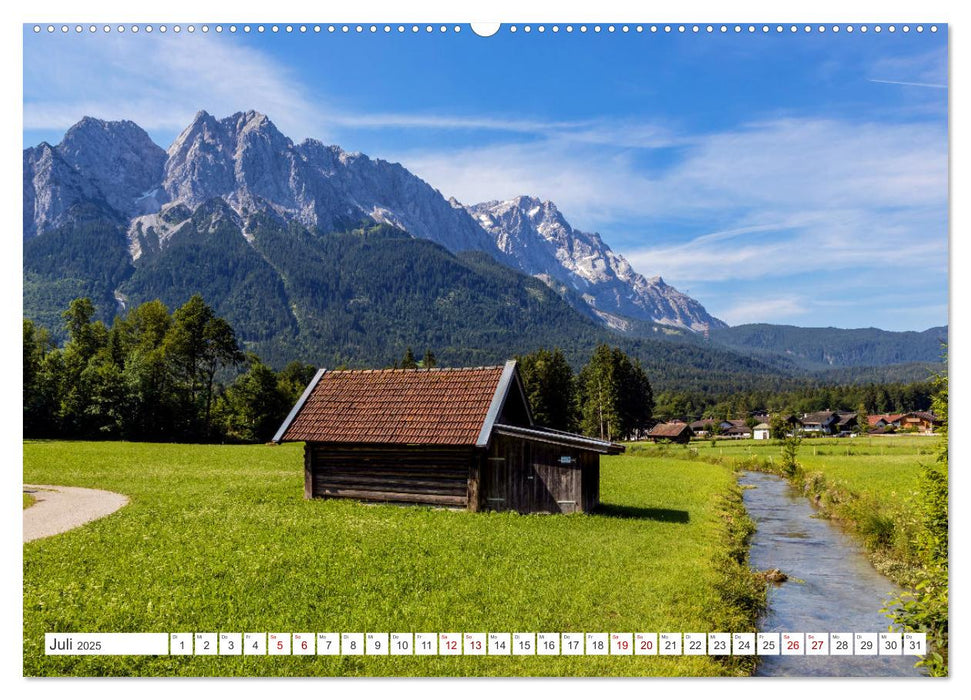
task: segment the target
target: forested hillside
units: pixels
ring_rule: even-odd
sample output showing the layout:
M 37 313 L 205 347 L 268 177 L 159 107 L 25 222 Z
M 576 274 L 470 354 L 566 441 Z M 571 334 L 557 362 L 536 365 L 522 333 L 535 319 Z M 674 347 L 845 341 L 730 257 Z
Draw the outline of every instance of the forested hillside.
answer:
M 866 367 L 919 362 L 938 362 L 942 355 L 942 345 L 947 343 L 947 327 L 935 327 L 922 331 L 891 332 L 875 328 L 848 329 L 828 328 L 807 328 L 783 325 L 747 324 L 728 328 L 711 329 L 710 336 L 712 342 L 735 350 L 763 355 L 784 355 L 806 369 L 818 370 L 836 367 Z

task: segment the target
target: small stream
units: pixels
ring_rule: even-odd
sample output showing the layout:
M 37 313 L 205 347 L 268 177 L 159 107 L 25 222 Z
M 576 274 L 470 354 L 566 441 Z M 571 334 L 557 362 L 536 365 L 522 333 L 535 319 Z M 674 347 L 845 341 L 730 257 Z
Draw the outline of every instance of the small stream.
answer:
M 778 568 L 789 576 L 789 582 L 769 585 L 768 610 L 759 629 L 766 632 L 886 632 L 891 621 L 879 610 L 896 589 L 893 583 L 877 572 L 867 559 L 861 547 L 836 525 L 827 520 L 812 517 L 816 512 L 808 500 L 779 476 L 747 471 L 739 481 L 744 489 L 744 505 L 758 527 L 750 542 L 750 567 L 759 571 Z M 921 676 L 921 671 L 913 666 L 918 659 L 910 656 L 762 656 L 756 676 Z

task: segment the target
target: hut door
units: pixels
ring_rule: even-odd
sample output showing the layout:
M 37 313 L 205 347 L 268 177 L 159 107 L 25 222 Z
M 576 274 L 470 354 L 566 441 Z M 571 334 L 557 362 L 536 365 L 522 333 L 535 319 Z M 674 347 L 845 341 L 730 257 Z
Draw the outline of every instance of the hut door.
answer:
M 493 510 L 505 510 L 509 507 L 507 503 L 508 489 L 508 467 L 505 457 L 489 456 L 486 461 L 484 477 L 484 492 L 485 508 Z
M 538 500 L 538 489 L 542 488 L 542 480 L 536 469 L 532 461 L 532 452 L 530 443 L 524 441 L 522 444 L 522 452 L 521 473 L 525 482 L 522 489 L 522 498 L 520 512 L 525 513 L 530 513 L 535 512 Z

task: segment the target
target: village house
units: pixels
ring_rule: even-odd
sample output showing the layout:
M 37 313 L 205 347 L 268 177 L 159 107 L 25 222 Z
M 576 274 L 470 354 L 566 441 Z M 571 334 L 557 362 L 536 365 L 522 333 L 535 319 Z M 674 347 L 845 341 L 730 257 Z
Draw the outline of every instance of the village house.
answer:
M 935 427 L 939 426 L 943 423 L 934 413 L 919 411 L 905 414 L 900 417 L 899 426 L 904 429 L 912 428 L 922 433 L 932 433 Z
M 834 433 L 834 428 L 837 424 L 839 420 L 838 414 L 832 411 L 820 411 L 806 414 L 800 419 L 801 427 L 801 431 L 805 433 L 815 433 L 828 435 Z
M 535 425 L 515 361 L 496 367 L 331 371 L 319 370 L 272 440 L 278 442 L 304 441 L 304 498 L 345 498 L 376 502 L 413 503 L 480 510 L 504 510 L 553 513 L 590 512 L 599 504 L 599 455 L 622 453 L 622 445 Z
M 771 436 L 771 427 L 767 422 L 762 422 L 752 428 L 753 439 L 758 440 L 769 440 Z
M 752 438 L 752 429 L 747 425 L 745 420 L 736 419 L 726 420 L 721 422 L 721 434 L 726 437 L 736 439 Z
M 837 412 L 838 419 L 835 429 L 837 433 L 852 431 L 857 429 L 858 415 L 856 412 Z
M 689 425 L 696 437 L 706 437 L 710 435 L 715 421 L 709 418 L 691 422 Z
M 870 428 L 877 429 L 883 429 L 889 427 L 896 427 L 893 421 L 899 421 L 900 415 L 884 414 L 879 415 L 868 415 L 868 424 Z
M 933 433 L 934 427 L 941 425 L 941 421 L 935 414 L 928 412 L 918 411 L 899 414 L 884 414 L 867 416 L 869 425 L 874 431 L 885 432 L 901 429 L 908 429 L 927 434 Z

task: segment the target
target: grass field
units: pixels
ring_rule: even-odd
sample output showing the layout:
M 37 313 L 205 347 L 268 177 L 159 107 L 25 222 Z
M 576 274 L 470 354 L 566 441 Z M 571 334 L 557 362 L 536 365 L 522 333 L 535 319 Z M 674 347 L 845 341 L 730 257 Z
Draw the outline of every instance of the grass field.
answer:
M 939 440 L 936 436 L 895 436 L 860 438 L 820 438 L 804 439 L 798 451 L 797 460 L 806 471 L 820 472 L 835 484 L 839 483 L 855 493 L 893 501 L 911 489 L 922 463 L 934 463 Z M 780 447 L 777 441 L 737 440 L 717 440 L 713 447 L 709 441 L 693 441 L 688 446 L 672 445 L 635 444 L 631 453 L 638 455 L 709 459 L 720 458 L 727 462 L 741 462 L 751 457 L 779 461 Z
M 706 657 L 262 657 L 44 657 L 44 632 L 144 631 L 319 632 L 560 631 L 754 631 L 744 592 L 733 590 L 746 570 L 729 557 L 745 551 L 727 531 L 744 532 L 744 518 L 730 505 L 737 490 L 729 468 L 704 462 L 619 456 L 602 459 L 602 514 L 555 516 L 484 513 L 302 499 L 302 446 L 203 446 L 39 441 L 24 443 L 24 481 L 103 488 L 129 495 L 131 503 L 116 513 L 67 533 L 24 545 L 24 674 L 29 675 L 625 675 L 727 675 L 747 672 Z
M 36 501 L 35 497 L 27 493 L 23 493 L 23 509 L 26 509 L 34 504 Z

